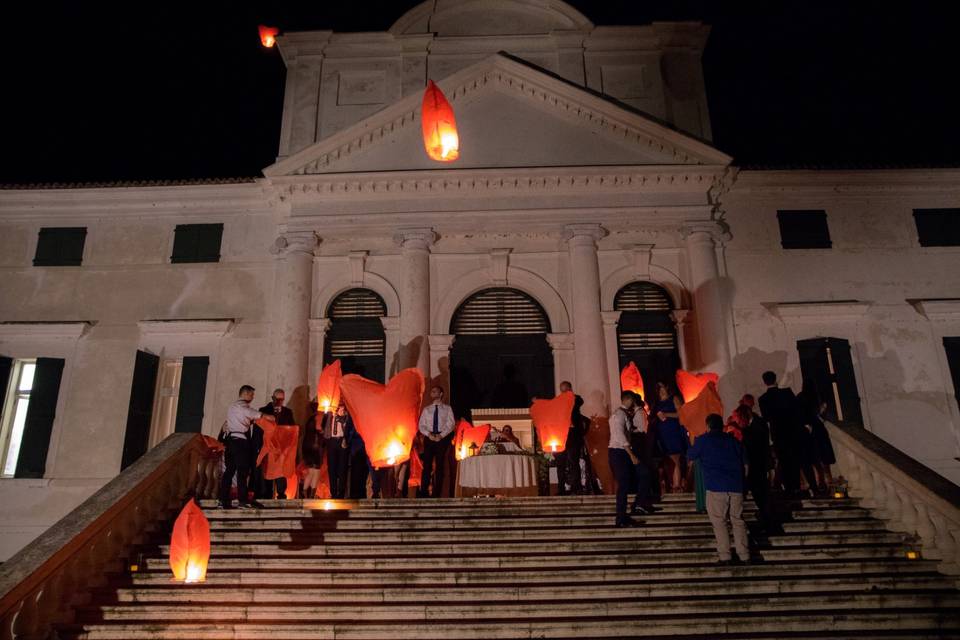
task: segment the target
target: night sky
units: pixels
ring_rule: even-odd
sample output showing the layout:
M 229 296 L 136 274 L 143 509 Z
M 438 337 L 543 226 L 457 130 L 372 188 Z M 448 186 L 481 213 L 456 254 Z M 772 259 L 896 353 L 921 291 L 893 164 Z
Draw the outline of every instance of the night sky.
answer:
M 4 79 L 0 183 L 19 183 L 208 178 L 257 175 L 274 160 L 277 149 L 285 70 L 278 52 L 260 47 L 256 25 L 273 24 L 284 30 L 384 31 L 416 1 L 321 0 L 268 3 L 198 0 L 192 2 L 66 3 L 6 3 L 1 49 Z M 714 27 L 704 58 L 715 145 L 741 165 L 896 166 L 960 165 L 960 115 L 957 108 L 958 56 L 957 11 L 944 8 L 945 2 L 910 2 L 889 9 L 884 4 L 835 0 L 828 2 L 754 2 L 610 0 L 575 0 L 571 3 L 596 24 L 644 24 L 654 20 L 701 20 Z

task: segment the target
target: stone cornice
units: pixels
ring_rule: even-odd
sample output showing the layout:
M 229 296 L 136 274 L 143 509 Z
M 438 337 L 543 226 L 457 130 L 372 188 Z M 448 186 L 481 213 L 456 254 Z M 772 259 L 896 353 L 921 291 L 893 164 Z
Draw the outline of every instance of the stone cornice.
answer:
M 739 170 L 735 184 L 726 195 L 733 197 L 744 194 L 759 196 L 780 197 L 785 193 L 835 197 L 844 195 L 863 196 L 875 195 L 880 196 L 931 191 L 960 192 L 960 169 L 946 168 L 942 169 L 846 170 L 819 170 L 773 171 Z
M 785 322 L 822 321 L 854 321 L 865 315 L 871 306 L 871 302 L 855 301 L 823 301 L 801 302 L 785 302 L 767 303 L 763 305 L 771 313 Z
M 955 298 L 951 299 L 931 299 L 907 300 L 918 312 L 929 320 L 960 320 L 960 298 Z
M 141 334 L 153 336 L 160 335 L 188 335 L 208 337 L 222 337 L 231 331 L 237 321 L 232 318 L 224 318 L 222 319 L 167 319 L 145 320 L 138 323 Z
M 0 322 L 0 338 L 38 339 L 61 338 L 78 339 L 88 332 L 95 322 L 91 321 L 47 322 L 42 321 L 34 322 L 24 322 L 12 321 L 10 322 Z

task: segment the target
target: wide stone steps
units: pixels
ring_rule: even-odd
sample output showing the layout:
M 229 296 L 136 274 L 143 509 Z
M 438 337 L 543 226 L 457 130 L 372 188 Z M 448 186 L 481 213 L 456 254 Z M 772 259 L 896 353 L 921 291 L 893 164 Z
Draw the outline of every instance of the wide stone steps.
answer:
M 712 531 L 705 515 L 696 513 L 691 496 L 666 496 L 659 513 L 641 518 L 639 528 L 619 529 L 612 526 L 613 499 L 606 497 L 345 501 L 266 501 L 261 509 L 221 511 L 203 503 L 211 525 L 211 562 L 204 584 L 172 584 L 168 563 L 169 524 L 157 528 L 139 548 L 138 570 L 110 576 L 77 611 L 74 622 L 59 629 L 62 639 L 226 639 L 287 640 L 321 638 L 435 639 L 670 637 L 685 638 L 960 638 L 960 594 L 955 579 L 936 573 L 936 562 L 906 557 L 911 541 L 850 499 L 819 499 L 790 502 L 782 535 L 754 534 L 755 563 L 747 566 L 718 566 Z M 756 511 L 750 503 L 744 518 L 752 522 Z

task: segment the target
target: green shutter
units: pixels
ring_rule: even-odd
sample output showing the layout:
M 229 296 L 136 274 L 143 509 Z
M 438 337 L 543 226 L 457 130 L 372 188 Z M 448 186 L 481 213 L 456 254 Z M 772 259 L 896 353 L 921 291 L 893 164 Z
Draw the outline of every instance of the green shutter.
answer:
M 181 378 L 175 427 L 175 432 L 185 432 L 200 433 L 204 414 L 204 406 L 209 358 L 205 356 L 198 357 L 184 357 L 181 372 Z
M 64 359 L 46 358 L 38 358 L 36 362 L 36 370 L 25 422 L 24 430 L 15 473 L 16 478 L 40 478 L 44 476 L 51 434 L 56 412 L 56 408 L 64 364 Z
M 137 350 L 134 369 L 121 464 L 121 470 L 125 469 L 147 451 L 159 362 L 159 356 Z

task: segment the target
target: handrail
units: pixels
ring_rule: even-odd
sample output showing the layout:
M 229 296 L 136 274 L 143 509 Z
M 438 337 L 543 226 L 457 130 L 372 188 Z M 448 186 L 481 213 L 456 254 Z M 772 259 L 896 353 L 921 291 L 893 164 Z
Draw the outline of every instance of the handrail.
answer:
M 20 551 L 0 567 L 0 640 L 47 638 L 54 624 L 71 620 L 74 594 L 102 583 L 107 572 L 121 570 L 124 558 L 153 523 L 165 521 L 190 493 L 205 498 L 215 491 L 220 459 L 212 455 L 200 434 L 175 433 L 164 440 Z
M 848 479 L 851 494 L 862 499 L 863 505 L 877 511 L 878 515 L 889 521 L 889 525 L 892 529 L 914 535 L 920 539 L 924 557 L 941 561 L 938 568 L 945 573 L 960 574 L 960 488 L 875 435 L 859 427 L 836 425 L 827 421 L 827 427 L 836 453 L 838 469 Z

